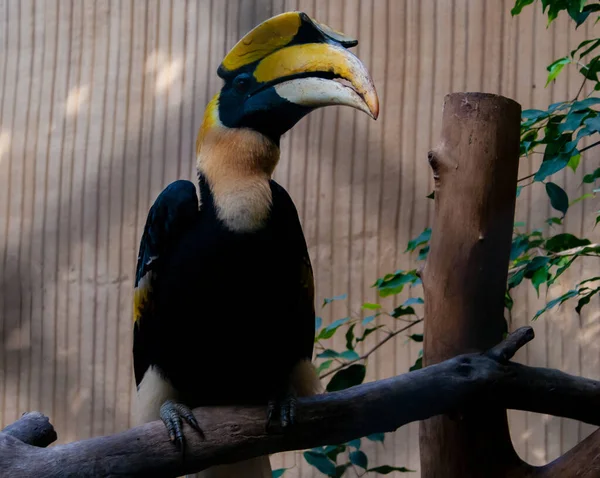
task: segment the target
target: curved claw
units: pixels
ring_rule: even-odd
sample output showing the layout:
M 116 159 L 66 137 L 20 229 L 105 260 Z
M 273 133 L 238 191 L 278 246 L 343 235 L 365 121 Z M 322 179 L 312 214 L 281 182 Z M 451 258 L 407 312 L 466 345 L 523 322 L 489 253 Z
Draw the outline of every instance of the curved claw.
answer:
M 185 438 L 182 425 L 182 418 L 195 430 L 199 433 L 202 440 L 204 436 L 195 417 L 189 407 L 182 403 L 166 400 L 160 408 L 160 417 L 167 429 L 170 440 L 176 444 L 178 448 L 183 451 L 185 443 Z

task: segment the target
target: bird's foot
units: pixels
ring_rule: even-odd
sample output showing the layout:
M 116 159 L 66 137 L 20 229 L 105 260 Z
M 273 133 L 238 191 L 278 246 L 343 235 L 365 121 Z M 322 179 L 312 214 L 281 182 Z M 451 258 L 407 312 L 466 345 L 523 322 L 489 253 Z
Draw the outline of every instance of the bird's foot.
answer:
M 280 423 L 282 428 L 286 428 L 292 426 L 296 423 L 296 417 L 297 399 L 295 393 L 289 390 L 283 397 L 275 399 L 269 400 L 268 404 L 266 429 L 269 430 L 273 425 L 274 414 L 279 414 Z
M 167 429 L 170 440 L 176 444 L 179 449 L 184 450 L 185 440 L 183 432 L 182 419 L 183 419 L 195 430 L 199 433 L 203 440 L 204 436 L 197 421 L 189 407 L 182 403 L 166 400 L 160 408 L 160 417 Z

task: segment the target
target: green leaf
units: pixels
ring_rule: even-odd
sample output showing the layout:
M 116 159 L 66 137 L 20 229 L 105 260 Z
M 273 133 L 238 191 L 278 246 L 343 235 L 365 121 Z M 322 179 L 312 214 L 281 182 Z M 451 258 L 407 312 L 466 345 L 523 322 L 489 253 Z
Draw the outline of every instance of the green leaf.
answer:
M 547 71 L 549 72 L 545 87 L 554 80 L 555 80 L 558 75 L 564 67 L 565 65 L 571 63 L 571 59 L 568 57 L 564 57 L 554 61 L 554 62 L 547 67 Z
M 280 468 L 272 471 L 272 478 L 281 478 L 288 469 L 289 468 Z
M 345 445 L 331 445 L 329 446 L 324 447 L 323 452 L 331 461 L 336 462 L 339 454 L 347 450 Z
M 319 365 L 317 369 L 317 374 L 319 375 L 330 367 L 333 362 L 333 360 L 326 360 Z
M 572 234 L 568 233 L 562 233 L 556 235 L 552 237 L 546 241 L 545 248 L 549 251 L 554 253 L 559 252 L 577 247 L 584 246 L 592 243 L 587 239 L 582 239 L 578 238 Z
M 371 434 L 366 437 L 368 439 L 371 441 L 379 442 L 383 443 L 385 438 L 385 434 L 383 433 L 373 433 L 375 434 Z
M 311 465 L 318 469 L 322 473 L 326 475 L 331 475 L 335 473 L 336 465 L 323 453 L 319 453 L 315 451 L 311 450 L 312 451 L 305 451 L 303 455 L 306 461 Z
M 416 342 L 423 342 L 423 334 L 413 334 L 409 336 L 409 338 Z
M 408 306 L 416 304 L 424 304 L 424 300 L 422 298 L 418 297 L 412 297 L 408 299 L 403 303 L 404 306 Z
M 593 198 L 595 197 L 593 193 L 587 193 L 571 201 L 569 205 L 570 207 L 578 202 L 582 201 L 583 200 Z
M 371 322 L 375 319 L 375 316 L 373 315 L 369 316 L 368 316 L 363 319 L 362 324 L 364 326 Z
M 339 354 L 339 357 L 350 361 L 359 359 L 359 356 L 357 352 L 353 350 L 347 350 Z
M 377 288 L 380 297 L 385 297 L 397 294 L 401 292 L 406 284 L 414 285 L 421 282 L 416 275 L 416 270 L 407 271 L 397 270 L 392 274 L 388 274 L 382 278 L 380 278 L 372 285 Z
M 600 70 L 600 56 L 595 56 L 589 63 L 582 67 L 579 71 L 586 79 L 591 80 L 597 82 L 599 81 L 597 75 Z
M 539 120 L 547 118 L 549 116 L 549 112 L 544 110 L 534 109 L 525 109 L 527 110 L 523 110 L 521 115 L 523 119 L 525 119 L 531 121 L 539 121 Z
M 540 182 L 544 181 L 547 177 L 565 168 L 568 164 L 570 160 L 560 157 L 544 161 L 543 161 L 539 169 L 534 176 L 534 180 Z
M 365 303 L 361 305 L 363 309 L 374 310 L 381 308 L 381 306 L 380 304 L 370 303 Z
M 581 312 L 584 306 L 588 304 L 593 296 L 600 292 L 600 288 L 597 288 L 588 293 L 579 299 L 578 303 L 575 309 L 577 313 L 577 314 L 581 314 Z
M 426 259 L 429 251 L 430 250 L 430 246 L 428 245 L 420 249 L 418 255 L 417 260 L 422 261 Z
M 316 355 L 317 358 L 335 358 L 339 357 L 340 353 L 336 351 L 331 349 L 327 349 L 322 352 Z
M 315 322 L 315 331 L 317 331 L 321 328 L 322 324 L 322 318 L 320 317 L 316 317 Z
M 326 327 L 327 330 L 332 330 L 336 329 L 350 320 L 349 316 L 345 318 L 339 319 L 336 320 Z
M 521 13 L 522 9 L 526 6 L 531 4 L 535 1 L 533 0 L 516 0 L 515 4 L 511 10 L 511 16 L 515 16 Z
M 562 225 L 562 219 L 557 217 L 552 217 L 544 221 L 549 225 Z
M 541 309 L 534 315 L 533 320 L 537 320 L 541 315 L 550 309 L 565 302 L 567 300 L 578 295 L 580 291 L 576 290 L 571 290 L 557 298 L 552 300 L 547 303 L 545 307 Z
M 327 349 L 317 355 L 317 358 L 341 358 L 347 360 L 354 360 L 359 358 L 359 355 L 353 350 L 346 350 L 341 353 L 331 349 Z
M 600 104 L 600 98 L 596 97 L 592 97 L 574 102 L 569 112 L 580 111 L 590 108 L 590 107 L 595 105 Z
M 435 191 L 432 191 L 428 196 L 427 194 L 426 198 L 433 199 L 435 198 Z
M 361 439 L 359 438 L 357 439 L 352 440 L 348 442 L 347 441 L 347 445 L 352 447 L 358 450 L 361 446 Z
M 540 256 L 536 256 L 528 263 L 525 269 L 526 275 L 528 278 L 532 275 L 527 273 L 533 273 L 542 268 L 546 266 L 550 261 L 550 257 Z
M 536 271 L 533 275 L 531 280 L 534 287 L 536 291 L 538 298 L 539 296 L 539 286 L 547 281 L 549 277 L 549 275 L 546 269 L 545 268 L 541 268 Z
M 357 450 L 350 453 L 349 456 L 351 463 L 364 469 L 368 469 L 368 459 L 365 453 L 359 450 Z
M 362 337 L 356 339 L 357 343 L 360 342 L 364 341 L 370 334 L 383 327 L 384 327 L 384 325 L 380 325 L 372 328 L 367 328 L 364 333 Z
M 326 390 L 329 392 L 339 391 L 361 384 L 365 378 L 366 372 L 366 366 L 359 364 L 354 364 L 337 372 L 326 386 Z
M 514 288 L 518 286 L 522 281 L 524 277 L 525 271 L 524 269 L 521 269 L 508 278 L 508 286 L 509 290 Z
M 580 141 L 581 137 L 588 136 L 596 132 L 600 132 L 600 116 L 593 116 L 595 117 L 590 117 L 586 119 L 584 123 L 585 127 L 585 131 L 579 135 L 579 132 L 577 139 Z
M 505 293 L 504 302 L 505 306 L 509 311 L 512 310 L 514 303 L 514 301 L 511 296 L 509 291 L 508 289 Z
M 556 274 L 550 279 L 546 282 L 549 288 L 570 266 L 573 263 L 577 256 L 570 257 L 565 255 L 564 257 L 559 257 L 558 260 L 554 259 L 554 265 L 558 266 Z
M 409 472 L 415 472 L 415 470 L 412 470 L 405 467 L 396 467 L 387 465 L 383 465 L 374 468 L 368 469 L 367 472 L 372 472 L 385 475 L 391 473 L 395 471 L 404 473 Z
M 355 337 L 354 334 L 354 329 L 356 325 L 357 324 L 352 324 L 346 333 L 346 348 L 350 350 L 354 350 L 353 341 Z
M 513 226 L 516 228 L 517 227 L 525 227 L 525 222 L 521 221 L 519 222 L 515 222 Z
M 411 306 L 406 307 L 402 306 L 399 306 L 392 311 L 391 314 L 392 317 L 397 318 L 407 315 L 416 315 L 414 310 Z
M 426 228 L 420 235 L 413 239 L 408 242 L 407 248 L 404 252 L 414 251 L 417 247 L 427 243 L 430 239 L 431 235 L 431 228 Z
M 519 197 L 521 192 L 523 188 L 522 186 L 517 186 L 516 195 L 517 199 Z
M 335 473 L 330 477 L 335 478 L 340 478 L 343 476 L 346 471 L 351 465 L 350 463 L 340 465 L 336 466 L 336 468 Z
M 546 191 L 550 199 L 551 204 L 553 208 L 563 213 L 563 217 L 565 215 L 569 207 L 569 199 L 567 193 L 559 186 L 552 182 L 548 182 L 545 186 L 546 187 Z
M 592 12 L 600 11 L 600 4 L 591 4 L 593 5 L 588 5 L 583 8 L 580 12 L 576 14 L 569 10 L 570 17 L 576 22 L 576 29 L 583 24 L 588 17 Z M 588 42 L 596 41 L 600 40 L 588 40 Z M 579 56 L 585 56 L 584 54 Z
M 325 328 L 321 330 L 321 331 L 317 337 L 317 340 L 326 339 L 331 338 L 339 327 L 350 320 L 350 317 L 339 319 L 333 322 Z
M 323 307 L 328 304 L 338 300 L 343 300 L 347 298 L 347 294 L 346 293 L 330 298 L 325 298 L 322 307 Z
M 415 362 L 409 369 L 409 371 L 413 371 L 418 370 L 422 368 L 422 357 L 419 357 Z
M 568 132 L 573 132 L 582 126 L 584 119 L 587 118 L 590 113 L 590 110 L 582 110 L 584 111 L 571 112 L 566 116 L 565 121 L 558 126 L 558 132 L 561 134 Z
M 580 286 L 586 283 L 594 282 L 596 281 L 600 281 L 600 276 L 594 276 L 596 277 L 589 278 L 582 281 L 578 284 Z
M 357 343 L 365 340 L 370 334 L 383 327 L 385 326 L 383 325 L 379 325 L 374 327 L 365 329 L 365 331 L 361 337 L 356 339 Z
M 593 173 L 587 174 L 584 176 L 583 181 L 585 183 L 591 183 L 595 182 L 599 177 L 600 179 L 600 168 L 597 168 Z

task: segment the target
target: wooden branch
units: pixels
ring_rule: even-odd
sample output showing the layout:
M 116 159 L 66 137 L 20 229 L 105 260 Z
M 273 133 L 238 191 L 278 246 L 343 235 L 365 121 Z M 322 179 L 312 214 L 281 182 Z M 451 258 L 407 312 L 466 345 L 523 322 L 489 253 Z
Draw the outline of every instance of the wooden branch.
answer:
M 467 354 L 412 372 L 391 378 L 364 384 L 339 392 L 300 399 L 298 403 L 298 422 L 294 430 L 285 433 L 277 429 L 269 433 L 265 432 L 266 407 L 216 407 L 195 409 L 194 413 L 205 435 L 204 441 L 185 424 L 188 447 L 183 456 L 169 440 L 162 422 L 156 421 L 110 436 L 93 438 L 45 449 L 31 446 L 6 433 L 0 433 L 0 461 L 5 476 L 83 477 L 136 476 L 180 476 L 186 473 L 193 473 L 214 465 L 234 462 L 262 455 L 344 442 L 378 432 L 390 432 L 408 423 L 463 408 L 466 404 L 475 402 L 545 413 L 553 411 L 600 426 L 600 413 L 590 404 L 600 402 L 600 382 L 573 376 L 554 370 L 532 368 L 507 361 L 515 352 L 534 337 L 531 327 L 524 327 L 514 332 L 500 345 L 485 353 Z M 544 395 L 544 400 L 534 400 L 529 398 Z
M 26 444 L 39 447 L 45 447 L 56 441 L 57 435 L 48 418 L 44 415 L 38 412 L 29 412 L 22 415 L 20 419 L 4 428 L 1 432 L 17 439 Z
M 531 475 L 540 478 L 597 478 L 600 474 L 600 428 L 585 439 L 562 456 L 550 463 L 536 470 L 538 472 Z

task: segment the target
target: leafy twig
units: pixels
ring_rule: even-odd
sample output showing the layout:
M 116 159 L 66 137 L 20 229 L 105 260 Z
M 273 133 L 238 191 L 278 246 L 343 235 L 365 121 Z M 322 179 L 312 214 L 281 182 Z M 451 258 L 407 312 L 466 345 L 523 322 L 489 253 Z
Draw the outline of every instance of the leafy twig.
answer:
M 415 325 L 423 321 L 423 319 L 419 319 L 412 322 L 406 326 L 398 330 L 389 333 L 387 337 L 377 344 L 371 349 L 367 352 L 361 356 L 344 364 L 333 369 L 320 376 L 323 378 L 333 374 L 342 369 L 352 364 L 367 358 L 378 349 L 394 337 L 410 328 Z
M 600 244 L 589 244 L 580 246 L 573 248 L 564 250 L 559 252 L 548 254 L 549 255 L 538 254 L 543 257 L 557 257 L 575 255 L 587 249 L 592 249 L 600 247 Z M 509 269 L 508 274 L 510 275 L 514 274 L 527 267 L 527 263 L 522 265 Z M 597 257 L 596 255 L 592 255 L 592 257 Z M 582 254 L 588 256 L 590 255 Z

